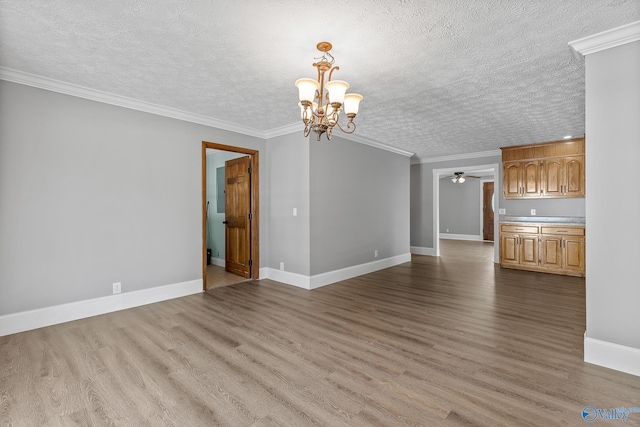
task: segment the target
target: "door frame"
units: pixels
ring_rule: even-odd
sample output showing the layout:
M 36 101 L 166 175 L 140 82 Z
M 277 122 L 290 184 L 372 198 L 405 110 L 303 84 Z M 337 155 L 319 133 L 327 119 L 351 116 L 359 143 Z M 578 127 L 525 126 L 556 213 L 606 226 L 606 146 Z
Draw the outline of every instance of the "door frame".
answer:
M 440 178 L 454 173 L 460 171 L 468 172 L 492 170 L 494 179 L 499 180 L 500 166 L 497 162 L 493 164 L 473 165 L 450 167 L 432 170 L 432 221 L 433 251 L 435 256 L 440 256 L 440 243 L 439 245 L 440 234 L 439 230 L 440 222 L 439 214 L 440 208 Z M 497 242 L 494 235 L 494 263 L 499 263 L 499 239 Z M 498 230 L 499 215 L 494 215 L 494 230 Z M 495 210 L 499 209 L 500 198 L 496 198 Z
M 480 213 L 481 211 L 480 220 L 480 227 L 482 240 L 484 241 L 484 184 L 488 182 L 494 182 L 494 197 L 497 202 L 497 197 L 495 196 L 496 192 L 496 184 L 495 177 L 490 178 L 480 178 Z M 495 221 L 496 213 L 494 209 L 494 232 L 493 241 L 495 245 L 496 239 L 496 234 Z M 495 210 L 495 203 L 494 208 Z
M 252 263 L 250 277 L 256 281 L 259 277 L 260 262 L 259 255 L 259 151 L 251 149 L 226 145 L 207 141 L 202 141 L 202 260 L 203 290 L 206 291 L 207 261 L 206 253 L 207 249 L 206 223 L 207 219 L 206 206 L 206 192 L 207 188 L 206 183 L 207 174 L 206 163 L 206 149 L 212 149 L 250 155 L 251 178 L 250 194 L 250 211 L 252 216 L 251 225 L 251 239 L 250 250 Z

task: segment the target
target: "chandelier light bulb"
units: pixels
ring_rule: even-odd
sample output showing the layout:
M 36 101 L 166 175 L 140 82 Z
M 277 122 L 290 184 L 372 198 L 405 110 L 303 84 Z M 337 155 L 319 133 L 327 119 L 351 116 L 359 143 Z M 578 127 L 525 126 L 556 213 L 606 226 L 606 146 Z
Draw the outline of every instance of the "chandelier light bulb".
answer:
M 358 113 L 360 100 L 361 102 L 363 98 L 362 95 L 354 93 L 347 93 L 344 98 L 344 110 L 348 117 L 351 113 L 354 117 Z
M 349 88 L 349 84 L 347 82 L 339 80 L 334 80 L 326 83 L 326 88 L 329 94 L 329 103 L 338 103 L 342 104 L 344 102 L 345 94 L 346 90 Z
M 307 101 L 311 102 L 315 99 L 316 95 L 316 91 L 320 88 L 320 84 L 315 80 L 308 78 L 301 78 L 296 81 L 295 85 L 299 90 L 299 101 Z

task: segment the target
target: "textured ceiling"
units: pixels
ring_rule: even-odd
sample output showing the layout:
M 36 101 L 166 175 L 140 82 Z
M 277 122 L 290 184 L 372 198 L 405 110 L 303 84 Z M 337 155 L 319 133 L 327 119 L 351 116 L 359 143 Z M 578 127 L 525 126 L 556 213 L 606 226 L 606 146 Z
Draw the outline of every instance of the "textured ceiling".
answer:
M 640 20 L 640 0 L 421 0 L 316 1 L 276 0 L 198 1 L 146 0 L 80 1 L 0 0 L 0 66 L 245 126 L 264 132 L 299 122 L 297 90 L 292 83 L 299 77 L 315 77 L 316 42 L 330 40 L 339 70 L 333 76 L 350 82 L 352 91 L 365 95 L 357 119 L 357 135 L 412 152 L 422 158 L 495 150 L 501 146 L 545 141 L 584 133 L 584 60 L 571 52 L 567 42 Z

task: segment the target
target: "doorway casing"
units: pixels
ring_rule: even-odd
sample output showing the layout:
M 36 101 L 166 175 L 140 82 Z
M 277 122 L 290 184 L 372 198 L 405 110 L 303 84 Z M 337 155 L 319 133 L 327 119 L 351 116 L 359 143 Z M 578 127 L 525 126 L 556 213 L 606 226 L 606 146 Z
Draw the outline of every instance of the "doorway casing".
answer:
M 253 279 L 258 279 L 260 262 L 259 257 L 259 151 L 251 149 L 220 144 L 211 142 L 203 141 L 202 144 L 202 258 L 203 288 L 206 292 L 207 262 L 206 215 L 206 180 L 207 176 L 206 163 L 206 149 L 212 149 L 250 155 L 251 179 L 250 198 L 251 226 L 250 253 L 251 251 L 251 268 L 250 277 Z
M 496 163 L 494 164 L 477 165 L 467 166 L 460 166 L 448 168 L 437 169 L 433 169 L 433 241 L 435 256 L 440 256 L 440 247 L 439 243 L 440 235 L 440 221 L 439 214 L 440 194 L 439 183 L 441 178 L 447 175 L 450 175 L 458 171 L 464 170 L 465 173 L 471 173 L 475 171 L 483 171 L 492 170 L 495 182 L 498 182 L 499 171 L 500 165 Z M 494 239 L 494 262 L 499 263 L 499 239 Z M 499 215 L 494 215 L 494 230 L 498 230 Z M 495 197 L 495 211 L 498 211 L 500 197 Z

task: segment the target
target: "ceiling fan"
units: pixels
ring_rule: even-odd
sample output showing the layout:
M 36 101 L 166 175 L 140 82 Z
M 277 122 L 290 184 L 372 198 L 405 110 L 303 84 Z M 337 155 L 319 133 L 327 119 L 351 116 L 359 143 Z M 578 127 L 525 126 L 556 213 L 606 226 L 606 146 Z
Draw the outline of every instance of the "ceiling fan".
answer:
M 466 178 L 481 178 L 478 176 L 467 175 L 463 172 L 455 172 L 454 175 L 448 176 L 441 178 L 442 179 L 450 179 L 454 183 L 459 183 L 461 184 L 465 182 Z

